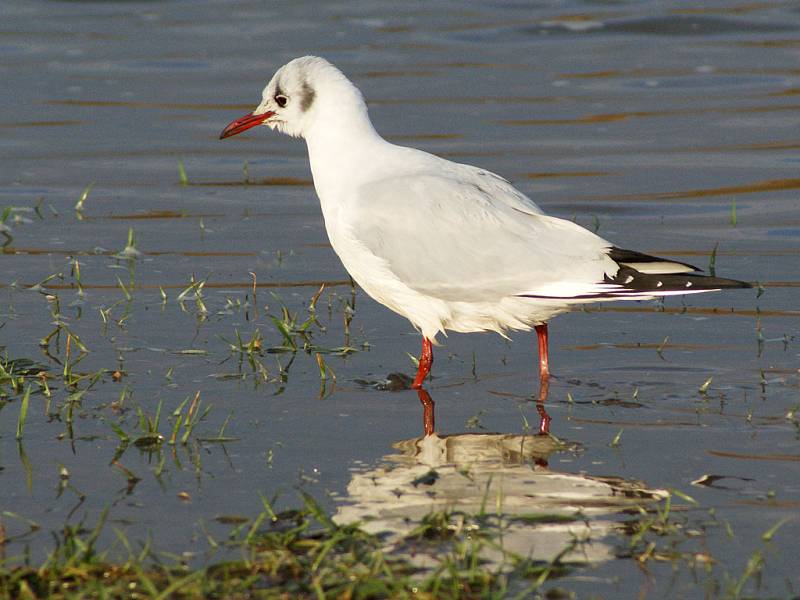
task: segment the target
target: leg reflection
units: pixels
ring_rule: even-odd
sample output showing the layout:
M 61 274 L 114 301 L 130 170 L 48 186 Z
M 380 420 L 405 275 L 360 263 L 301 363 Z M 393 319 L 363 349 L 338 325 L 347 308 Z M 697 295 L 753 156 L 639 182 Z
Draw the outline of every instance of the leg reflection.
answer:
M 424 388 L 419 388 L 417 391 L 419 399 L 423 407 L 423 424 L 424 434 L 426 437 L 432 435 L 435 429 L 435 419 L 434 408 L 435 404 L 428 392 Z
M 425 438 L 435 433 L 435 403 L 428 392 L 423 387 L 416 390 L 420 401 L 423 407 L 423 429 Z M 539 435 L 549 435 L 551 419 L 545 408 L 545 403 L 548 397 L 549 391 L 549 378 L 543 377 L 540 381 L 540 387 L 538 396 L 536 400 L 536 407 L 540 417 L 539 430 Z
M 551 418 L 546 411 L 545 405 L 549 392 L 549 377 L 542 377 L 540 380 L 540 388 L 538 397 L 536 401 L 537 407 L 537 411 L 540 417 L 539 434 L 542 435 L 549 435 Z

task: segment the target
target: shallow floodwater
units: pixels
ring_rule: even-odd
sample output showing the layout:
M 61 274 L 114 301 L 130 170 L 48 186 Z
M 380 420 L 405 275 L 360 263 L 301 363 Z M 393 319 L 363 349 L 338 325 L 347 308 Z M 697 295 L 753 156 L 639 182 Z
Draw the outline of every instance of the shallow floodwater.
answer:
M 84 519 L 90 527 L 107 507 L 109 524 L 137 542 L 151 537 L 156 548 L 203 559 L 234 522 L 262 511 L 261 495 L 281 507 L 296 506 L 298 486 L 326 503 L 339 520 L 374 518 L 399 537 L 405 519 L 456 500 L 473 510 L 491 485 L 498 511 L 578 511 L 588 519 L 578 527 L 515 527 L 514 551 L 550 560 L 564 540 L 590 537 L 581 567 L 552 583 L 584 596 L 701 597 L 710 589 L 700 559 L 694 569 L 622 559 L 627 542 L 619 527 L 632 496 L 646 504 L 675 489 L 698 502 L 679 501 L 689 530 L 732 581 L 741 577 L 753 553 L 763 553 L 762 577 L 743 588 L 757 595 L 791 596 L 800 589 L 795 548 L 800 529 L 799 367 L 800 363 L 800 10 L 794 3 L 566 2 L 415 3 L 101 2 L 5 2 L 0 12 L 0 211 L 0 244 L 0 349 L 19 372 L 35 373 L 22 437 L 15 440 L 22 394 L 0 386 L 0 498 L 5 557 L 46 554 L 53 531 Z M 451 335 L 440 340 L 428 396 L 383 389 L 391 373 L 413 374 L 420 339 L 408 323 L 356 290 L 328 244 L 303 144 L 261 128 L 220 143 L 220 129 L 258 104 L 262 87 L 281 64 L 303 54 L 320 54 L 338 65 L 365 93 L 376 128 L 391 140 L 502 173 L 553 215 L 573 219 L 623 247 L 673 257 L 761 287 L 653 302 L 594 305 L 559 317 L 550 324 L 553 378 L 545 403 L 537 386 L 534 335 Z M 544 409 L 556 440 L 535 435 Z M 458 476 L 465 464 L 474 471 L 468 490 Z M 770 542 L 760 536 L 786 518 Z M 307 307 L 323 282 L 310 322 Z M 293 317 L 306 334 L 288 331 Z M 421 481 L 433 469 L 440 478 Z

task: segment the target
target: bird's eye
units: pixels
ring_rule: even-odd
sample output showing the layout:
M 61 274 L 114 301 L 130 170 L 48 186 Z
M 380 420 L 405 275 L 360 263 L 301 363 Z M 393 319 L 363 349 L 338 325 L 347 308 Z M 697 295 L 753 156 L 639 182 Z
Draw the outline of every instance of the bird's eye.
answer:
M 280 95 L 276 95 L 274 99 L 278 106 L 282 108 L 286 106 L 288 102 L 288 97 L 284 96 L 286 95 L 278 94 Z

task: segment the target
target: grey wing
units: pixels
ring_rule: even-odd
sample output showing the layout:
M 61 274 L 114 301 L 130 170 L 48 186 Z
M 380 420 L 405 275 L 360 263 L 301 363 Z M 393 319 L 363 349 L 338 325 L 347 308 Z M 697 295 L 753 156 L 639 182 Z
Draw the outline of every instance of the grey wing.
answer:
M 610 288 L 605 275 L 613 276 L 620 266 L 607 256 L 611 244 L 572 222 L 543 215 L 536 206 L 507 182 L 433 174 L 416 174 L 384 179 L 361 186 L 346 208 L 352 236 L 387 265 L 391 272 L 407 286 L 421 293 L 446 300 L 475 302 L 493 301 L 506 296 L 520 295 L 570 297 L 600 293 Z
M 466 182 L 474 187 L 480 192 L 490 196 L 495 200 L 512 209 L 528 214 L 544 214 L 542 210 L 528 197 L 515 188 L 508 180 L 492 172 L 469 165 L 456 164 L 459 168 L 459 175 L 465 176 Z

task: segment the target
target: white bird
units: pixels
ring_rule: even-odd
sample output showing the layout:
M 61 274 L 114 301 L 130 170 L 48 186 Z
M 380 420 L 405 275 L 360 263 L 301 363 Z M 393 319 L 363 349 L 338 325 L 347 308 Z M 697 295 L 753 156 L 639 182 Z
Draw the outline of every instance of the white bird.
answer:
M 450 330 L 461 332 L 524 330 L 536 329 L 539 345 L 539 372 L 543 381 L 549 376 L 547 320 L 576 304 L 605 300 L 639 299 L 751 286 L 745 282 L 706 276 L 691 265 L 620 248 L 573 222 L 547 215 L 507 180 L 481 168 L 453 162 L 422 151 L 389 143 L 374 130 L 362 94 L 336 67 L 320 57 L 308 56 L 294 59 L 279 69 L 264 89 L 261 102 L 253 112 L 230 123 L 220 135 L 221 140 L 261 124 L 306 141 L 313 178 L 331 245 L 354 280 L 375 300 L 410 320 L 423 337 L 422 352 L 412 388 L 420 389 L 432 366 L 432 346 L 438 334 Z

